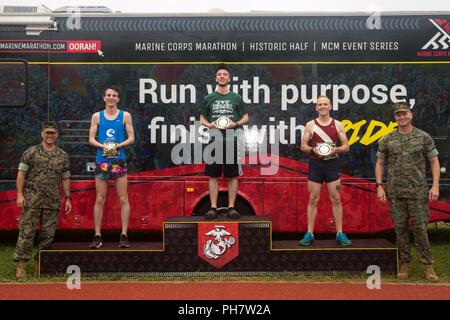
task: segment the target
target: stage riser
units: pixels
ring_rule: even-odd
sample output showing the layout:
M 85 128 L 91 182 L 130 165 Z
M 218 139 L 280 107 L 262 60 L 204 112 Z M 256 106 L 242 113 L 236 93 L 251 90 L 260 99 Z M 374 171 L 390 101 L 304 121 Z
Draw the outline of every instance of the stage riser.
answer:
M 70 250 L 66 251 L 52 250 L 40 251 L 41 275 L 64 275 L 69 265 L 77 265 L 84 276 L 95 275 L 119 274 L 136 276 L 141 275 L 194 275 L 205 276 L 217 274 L 244 275 L 273 274 L 312 274 L 319 273 L 328 274 L 339 273 L 346 274 L 365 273 L 370 265 L 378 265 L 383 274 L 391 274 L 397 272 L 397 250 L 386 242 L 386 248 L 358 248 L 356 239 L 353 247 L 341 248 L 337 246 L 328 248 L 312 247 L 298 247 L 297 242 L 285 242 L 289 248 L 279 248 L 275 242 L 271 243 L 270 221 L 263 221 L 258 217 L 259 222 L 247 221 L 239 221 L 239 252 L 238 256 L 222 267 L 217 268 L 198 256 L 198 223 L 193 222 L 185 223 L 166 223 L 164 227 L 164 246 L 161 250 L 143 251 L 121 250 L 108 251 L 94 250 Z

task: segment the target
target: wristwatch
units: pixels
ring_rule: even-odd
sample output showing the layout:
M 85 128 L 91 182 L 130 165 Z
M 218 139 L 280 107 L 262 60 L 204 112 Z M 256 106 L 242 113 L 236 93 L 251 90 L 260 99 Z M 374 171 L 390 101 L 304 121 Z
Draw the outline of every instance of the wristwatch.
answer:
M 71 200 L 71 196 L 69 195 L 70 196 L 65 196 L 66 201 L 67 200 Z
M 378 188 L 379 186 L 383 186 L 383 184 L 381 183 L 376 183 L 376 187 Z

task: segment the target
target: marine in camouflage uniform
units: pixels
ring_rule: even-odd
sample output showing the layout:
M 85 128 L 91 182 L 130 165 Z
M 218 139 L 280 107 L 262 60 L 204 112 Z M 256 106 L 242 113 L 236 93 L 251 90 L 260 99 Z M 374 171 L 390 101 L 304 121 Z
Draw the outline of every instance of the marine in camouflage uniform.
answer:
M 381 168 L 376 176 L 377 180 L 377 194 L 380 200 L 387 196 L 390 208 L 390 214 L 395 226 L 399 259 L 402 264 L 408 264 L 412 259 L 409 238 L 409 219 L 412 223 L 411 227 L 420 262 L 426 266 L 432 266 L 433 260 L 427 233 L 427 225 L 429 221 L 429 211 L 428 200 L 438 200 L 439 163 L 437 159 L 438 152 L 432 138 L 425 132 L 412 126 L 404 126 L 410 128 L 405 132 L 395 130 L 380 140 L 377 155 L 377 166 L 381 164 Z M 393 106 L 396 117 L 413 117 L 409 107 L 406 103 L 398 103 Z M 426 179 L 426 162 L 427 158 L 432 163 L 433 181 L 433 186 L 429 192 Z M 381 182 L 384 161 L 387 163 L 387 180 L 385 195 Z M 400 115 L 403 111 L 404 115 Z
M 50 247 L 53 241 L 57 223 L 60 206 L 60 195 L 59 188 L 62 182 L 66 199 L 66 213 L 70 212 L 71 207 L 70 200 L 70 193 L 69 180 L 70 176 L 68 155 L 54 144 L 58 136 L 56 123 L 52 122 L 47 122 L 43 124 L 42 134 L 43 143 L 29 148 L 23 154 L 20 161 L 17 184 L 17 205 L 22 209 L 19 224 L 19 234 L 14 256 L 14 261 L 19 262 L 23 262 L 27 261 L 31 258 L 36 224 L 41 222 L 41 227 L 39 235 L 39 250 Z M 34 258 L 38 260 L 38 254 Z

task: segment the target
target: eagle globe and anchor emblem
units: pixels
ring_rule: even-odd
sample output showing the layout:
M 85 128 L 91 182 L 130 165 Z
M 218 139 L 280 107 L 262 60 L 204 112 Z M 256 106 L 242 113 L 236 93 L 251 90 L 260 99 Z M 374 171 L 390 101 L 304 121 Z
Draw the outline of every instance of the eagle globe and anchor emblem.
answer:
M 236 243 L 236 239 L 231 235 L 231 233 L 225 230 L 226 227 L 222 225 L 215 225 L 214 229 L 205 234 L 209 236 L 214 236 L 214 238 L 207 241 L 203 248 L 204 255 L 211 259 L 218 259 L 221 255 L 225 253 L 227 249 L 234 245 Z
M 216 223 L 198 223 L 198 256 L 210 264 L 217 268 L 221 268 L 239 256 L 239 223 L 234 222 Z

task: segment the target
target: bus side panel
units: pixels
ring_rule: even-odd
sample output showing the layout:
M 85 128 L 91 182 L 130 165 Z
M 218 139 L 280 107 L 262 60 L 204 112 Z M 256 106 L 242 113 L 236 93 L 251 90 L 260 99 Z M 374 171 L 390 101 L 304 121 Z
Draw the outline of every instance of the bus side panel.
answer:
M 184 209 L 184 181 L 138 181 L 136 182 L 129 182 L 128 189 L 128 197 L 131 210 L 130 214 L 129 227 L 130 230 L 145 230 L 158 231 L 162 230 L 163 221 L 169 217 L 174 216 L 181 215 Z M 61 210 L 59 222 L 59 228 L 63 230 L 93 230 L 94 226 L 93 216 L 93 212 L 95 201 L 95 181 L 89 180 L 83 181 L 72 181 L 72 202 L 73 208 L 71 213 L 67 216 L 63 214 L 63 210 Z M 121 226 L 121 213 L 120 200 L 116 193 L 114 183 L 111 181 L 108 186 L 108 191 L 103 213 L 102 229 L 107 230 L 120 230 Z
M 353 233 L 365 233 L 369 231 L 369 193 L 366 189 L 368 187 L 366 183 L 360 183 L 352 182 L 346 183 L 344 180 L 341 186 L 341 200 L 343 211 L 343 228 L 346 232 Z M 323 183 L 320 194 L 320 198 L 317 209 L 317 215 L 315 225 L 315 232 L 320 233 L 334 233 L 336 230 L 335 219 L 333 215 L 332 205 L 327 188 L 326 184 Z M 297 198 L 299 208 L 298 223 L 300 232 L 307 232 L 307 209 L 309 201 L 309 196 L 307 183 L 299 183 L 298 194 Z
M 298 206 L 295 200 L 298 193 L 298 184 L 294 182 L 278 183 L 280 182 L 266 182 L 264 185 L 264 215 L 271 218 L 273 225 L 273 232 L 297 232 L 298 224 L 297 214 L 298 210 Z
M 238 196 L 242 197 L 251 207 L 255 215 L 261 215 L 264 211 L 264 207 L 265 199 L 263 191 L 264 189 L 264 185 L 262 181 L 257 181 L 253 182 L 244 180 L 241 180 L 239 183 Z
M 368 182 L 351 182 L 347 183 L 342 179 L 341 191 L 340 191 L 343 210 L 343 231 L 351 233 L 367 233 L 369 230 L 369 212 L 370 208 L 369 201 Z
M 93 206 L 95 202 L 95 180 L 77 180 L 71 179 L 72 210 L 67 216 L 62 208 L 60 212 L 58 228 L 61 230 L 94 230 L 93 213 Z M 109 193 L 116 192 L 111 188 L 109 188 Z M 109 214 L 105 207 L 105 216 Z
M 184 193 L 185 208 L 184 215 L 188 216 L 200 213 L 195 211 L 200 205 L 209 207 L 210 205 L 208 183 L 207 179 L 200 181 L 186 181 Z M 263 200 L 264 202 L 262 182 L 245 181 L 240 179 L 239 184 L 238 193 L 236 201 L 237 205 L 240 201 L 246 202 L 253 212 L 257 215 L 262 214 L 263 210 Z M 219 191 L 225 194 L 228 194 L 227 181 L 219 181 Z M 227 205 L 226 203 L 218 203 L 218 206 Z M 244 212 L 241 214 L 249 214 L 252 212 Z
M 369 217 L 370 231 L 372 233 L 381 232 L 393 229 L 394 227 L 392 220 L 389 214 L 389 208 L 388 203 L 382 203 L 378 200 L 376 192 L 376 187 L 373 182 L 370 186 L 371 192 L 369 196 L 370 206 L 370 219 Z
M 11 189 L 7 191 L 0 192 L 0 230 L 17 230 L 18 227 L 18 223 L 20 212 L 16 204 L 16 192 L 14 188 L 16 183 L 10 182 L 2 182 L 3 186 L 7 186 Z
M 29 147 L 41 143 L 41 122 L 48 120 L 48 52 L 30 52 L 18 50 L 0 52 L 0 58 L 6 62 L 10 59 L 23 59 L 27 65 L 27 104 L 23 107 L 13 107 L 5 106 L 0 108 L 0 226 L 0 230 L 17 230 L 20 211 L 16 205 L 16 185 L 17 169 L 22 155 Z M 48 39 L 48 33 L 44 32 L 37 36 L 26 36 L 25 30 L 7 31 L 1 29 L 0 36 L 2 41 L 15 43 L 30 40 L 42 41 Z M 2 80 L 8 81 L 11 75 L 7 75 Z M 40 64 L 30 64 L 31 61 L 40 61 Z
M 183 215 L 184 207 L 184 181 L 151 181 L 147 182 L 143 181 L 130 184 L 128 190 L 131 208 L 130 229 L 135 230 L 146 230 L 159 231 L 163 229 L 163 222 L 170 217 Z M 112 212 L 120 212 L 120 202 L 117 196 L 114 200 L 112 197 L 110 201 Z M 118 228 L 121 221 L 116 219 L 115 225 L 110 228 Z

